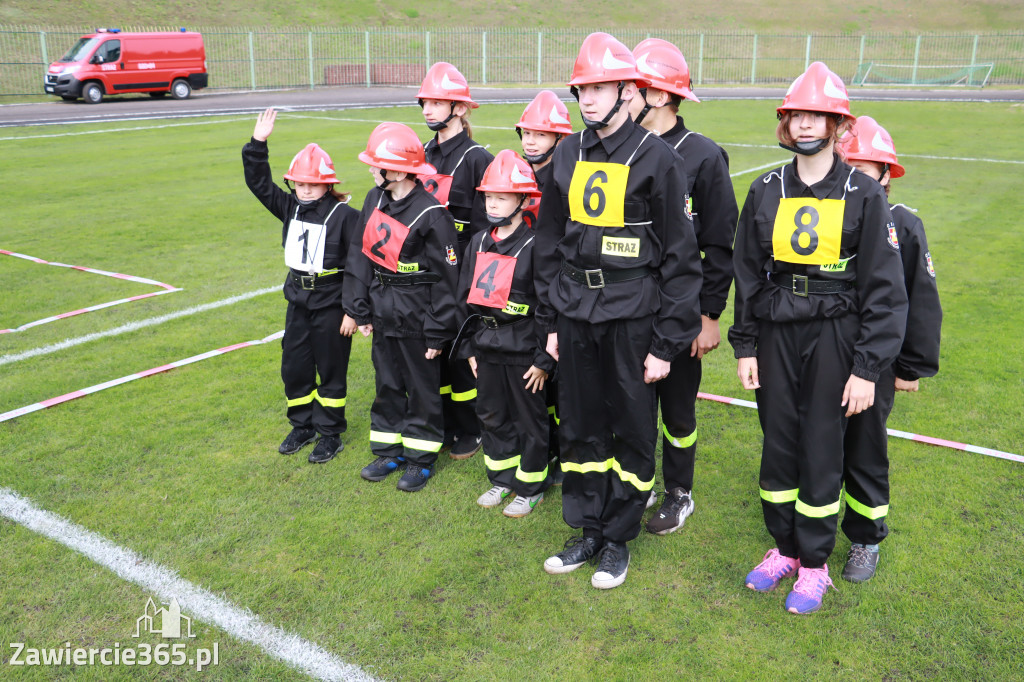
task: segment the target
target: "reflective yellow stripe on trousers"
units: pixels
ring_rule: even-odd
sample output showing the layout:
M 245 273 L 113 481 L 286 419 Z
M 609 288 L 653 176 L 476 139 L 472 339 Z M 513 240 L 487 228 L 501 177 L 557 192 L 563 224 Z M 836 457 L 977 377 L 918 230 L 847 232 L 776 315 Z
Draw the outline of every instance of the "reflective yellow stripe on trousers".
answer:
M 848 507 L 860 515 L 872 520 L 876 520 L 887 516 L 889 505 L 887 504 L 876 507 L 869 507 L 853 498 L 847 491 L 845 494 Z
M 654 484 L 654 477 L 649 481 L 642 481 L 634 474 L 623 470 L 619 462 L 613 458 L 601 462 L 589 462 L 582 464 L 571 462 L 562 462 L 561 469 L 566 472 L 570 471 L 580 473 L 608 472 L 610 470 L 614 470 L 623 481 L 629 483 L 641 491 L 648 491 L 652 489 Z
M 307 395 L 299 398 L 291 399 L 287 399 L 287 407 L 290 407 L 308 404 L 313 402 L 313 400 L 317 398 L 317 393 L 314 388 L 314 391 Z
M 691 434 L 679 439 L 671 435 L 666 425 L 663 424 L 663 433 L 670 443 L 674 446 L 681 449 L 692 446 L 697 441 L 697 433 L 695 429 Z

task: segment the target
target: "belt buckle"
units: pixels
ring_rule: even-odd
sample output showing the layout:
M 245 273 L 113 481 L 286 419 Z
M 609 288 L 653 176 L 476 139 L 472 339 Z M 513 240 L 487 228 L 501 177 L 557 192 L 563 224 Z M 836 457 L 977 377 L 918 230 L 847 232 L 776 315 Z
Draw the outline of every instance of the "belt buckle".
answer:
M 590 289 L 599 289 L 605 287 L 605 283 L 603 270 L 599 269 L 594 270 L 584 270 L 585 281 L 586 286 Z M 597 284 L 592 280 L 592 276 L 596 275 L 597 279 Z
M 313 290 L 315 286 L 316 275 L 303 275 L 299 277 L 300 281 L 300 285 L 303 290 Z
M 497 329 L 499 325 L 496 318 L 492 316 L 482 316 L 481 318 L 486 328 L 491 329 Z
M 792 283 L 791 288 L 794 294 L 803 297 L 808 297 L 808 277 L 804 275 L 799 275 L 795 274 L 791 276 L 792 278 Z M 801 283 L 802 285 L 802 291 L 801 288 Z

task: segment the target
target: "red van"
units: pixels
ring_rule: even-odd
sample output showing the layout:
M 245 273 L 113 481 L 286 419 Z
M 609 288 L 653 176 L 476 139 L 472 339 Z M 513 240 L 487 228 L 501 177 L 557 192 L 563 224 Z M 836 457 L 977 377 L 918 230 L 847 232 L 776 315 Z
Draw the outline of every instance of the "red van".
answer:
M 84 36 L 58 61 L 50 65 L 44 79 L 44 91 L 70 101 L 81 97 L 86 103 L 97 104 L 107 95 L 131 93 L 148 93 L 153 97 L 161 97 L 168 92 L 176 99 L 187 99 L 192 91 L 206 87 L 208 83 L 204 44 L 201 34 L 194 32 L 125 33 L 117 29 L 97 29 L 96 33 Z

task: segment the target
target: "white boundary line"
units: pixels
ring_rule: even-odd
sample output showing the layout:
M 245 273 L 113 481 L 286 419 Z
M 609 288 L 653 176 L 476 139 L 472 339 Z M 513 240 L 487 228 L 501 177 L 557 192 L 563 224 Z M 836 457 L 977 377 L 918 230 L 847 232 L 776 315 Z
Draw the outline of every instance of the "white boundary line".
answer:
M 730 174 L 730 178 L 734 178 L 740 176 L 757 171 L 763 170 L 774 167 L 784 165 L 790 161 L 790 159 L 785 159 L 780 161 L 775 161 L 752 168 Z
M 250 121 L 252 117 L 241 118 L 183 123 L 117 128 L 49 134 L 17 136 L 0 137 L 0 141 L 21 140 L 77 136 L 121 132 L 126 132 L 206 125 L 244 121 Z M 106 121 L 96 121 L 96 123 L 106 123 Z
M 264 621 L 247 609 L 243 609 L 181 577 L 175 572 L 58 515 L 39 508 L 7 487 L 0 487 L 0 515 L 81 554 L 125 580 L 136 584 L 165 602 L 176 598 L 182 609 L 200 620 L 218 627 L 234 638 L 253 644 L 268 654 L 317 679 L 328 681 L 376 682 L 376 679 L 357 666 L 345 662 L 319 645 Z
M 280 291 L 281 285 L 274 286 L 248 292 L 225 299 L 185 309 L 164 315 L 126 324 L 112 329 L 62 341 L 57 343 L 23 352 L 0 356 L 0 366 L 11 363 L 51 353 L 92 341 L 135 331 L 143 328 L 160 324 L 169 321 L 226 306 L 272 292 Z

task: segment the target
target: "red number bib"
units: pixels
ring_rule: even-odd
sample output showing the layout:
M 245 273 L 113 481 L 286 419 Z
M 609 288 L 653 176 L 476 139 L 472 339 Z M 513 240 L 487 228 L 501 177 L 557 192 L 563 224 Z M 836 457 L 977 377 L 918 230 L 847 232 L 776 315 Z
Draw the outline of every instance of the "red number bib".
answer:
M 378 209 L 374 209 L 365 227 L 362 242 L 362 252 L 372 261 L 393 272 L 397 272 L 398 258 L 410 231 L 408 227 L 383 213 Z
M 470 290 L 467 300 L 470 304 L 499 309 L 503 309 L 507 306 L 517 259 L 513 257 L 489 252 L 478 252 Z
M 529 197 L 522 211 L 523 220 L 527 225 L 531 229 L 535 227 L 539 215 L 540 201 L 540 197 Z
M 449 196 L 453 179 L 453 175 L 435 174 L 433 175 L 423 175 L 419 176 L 426 190 L 443 206 L 447 206 L 449 201 Z

